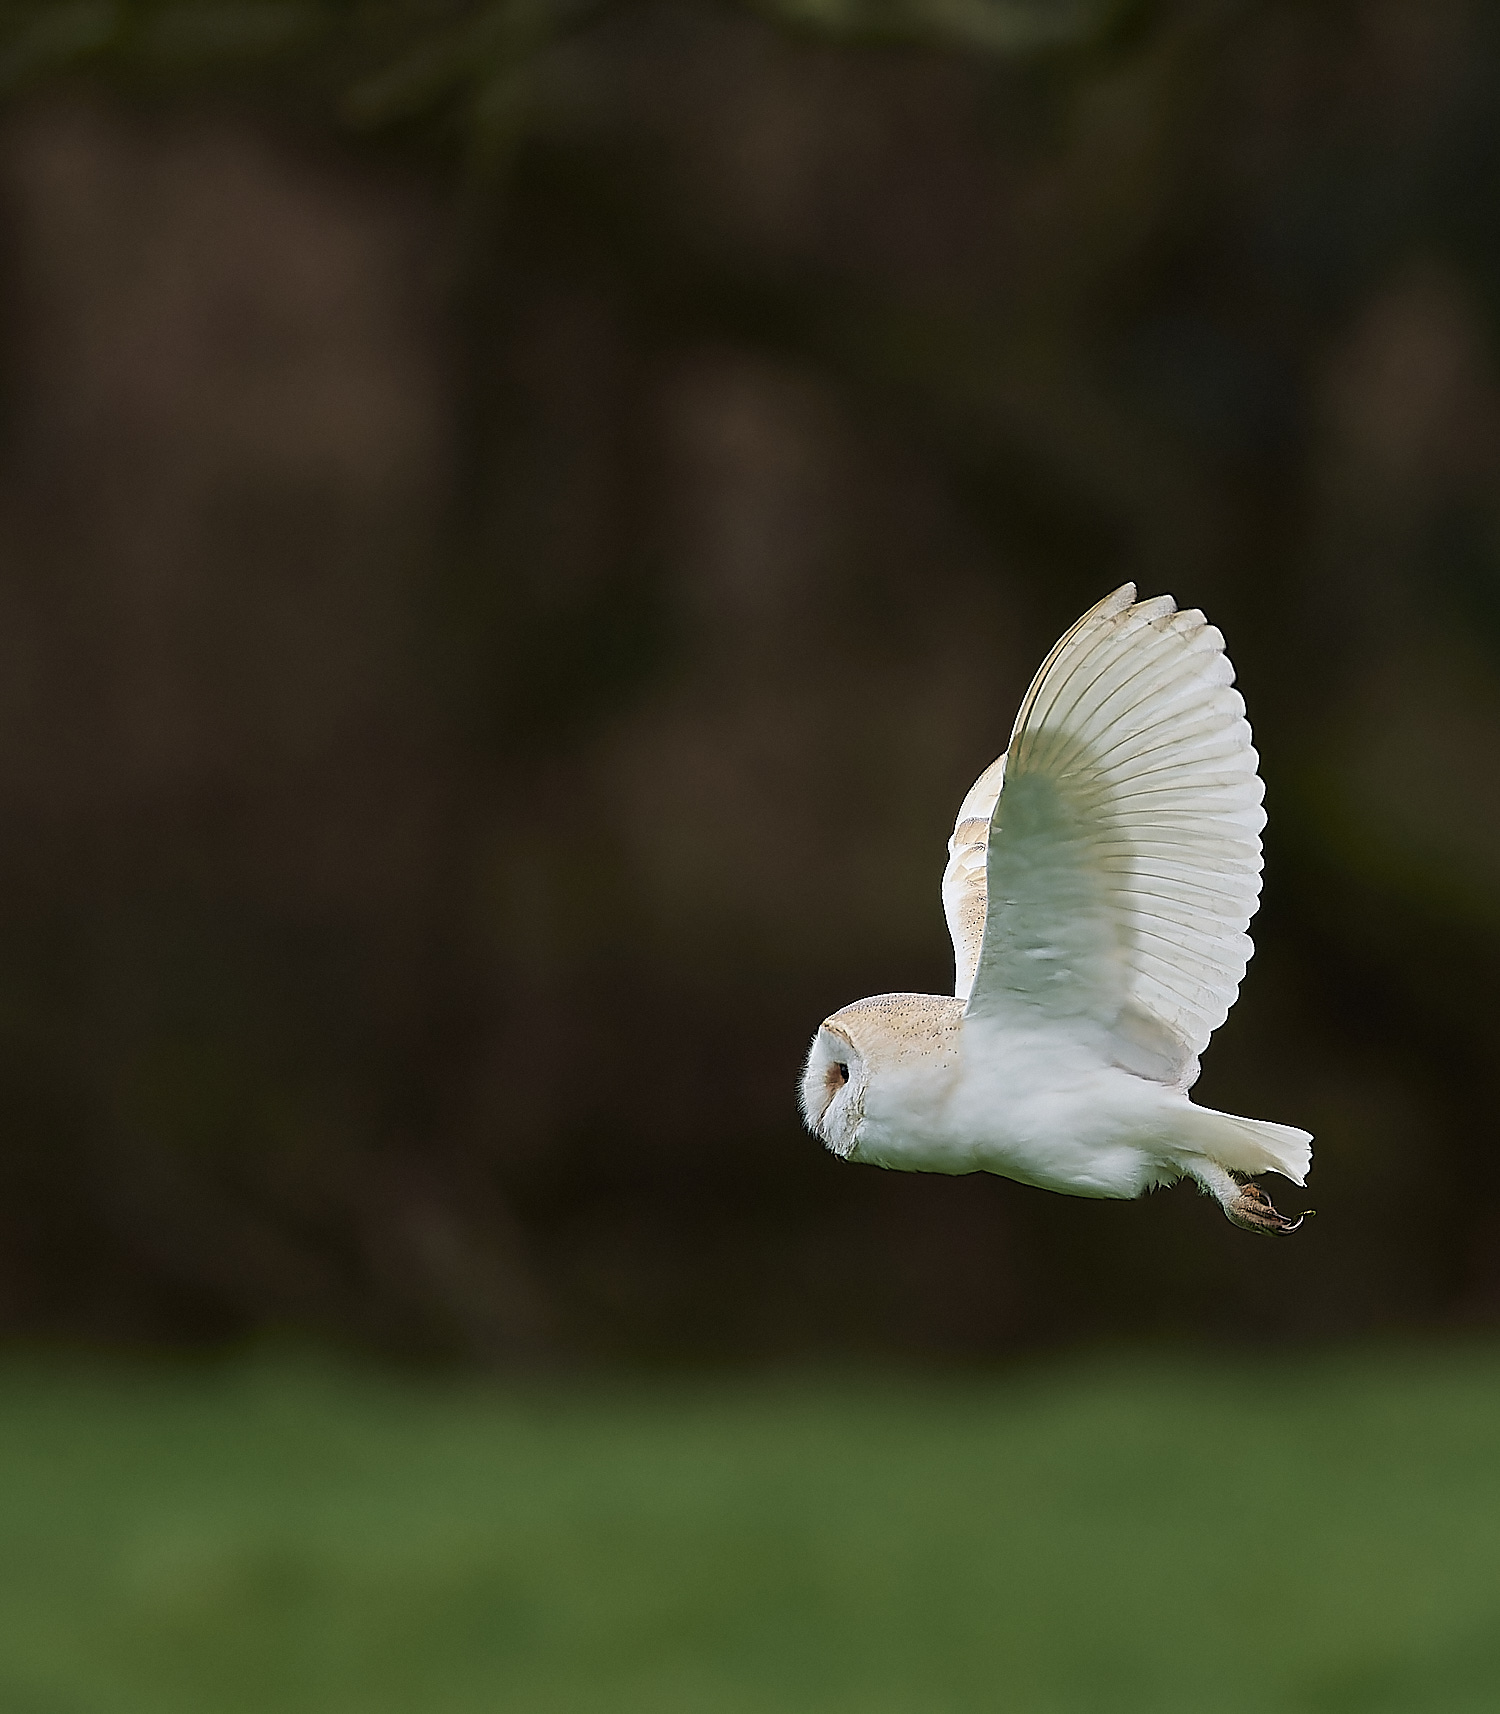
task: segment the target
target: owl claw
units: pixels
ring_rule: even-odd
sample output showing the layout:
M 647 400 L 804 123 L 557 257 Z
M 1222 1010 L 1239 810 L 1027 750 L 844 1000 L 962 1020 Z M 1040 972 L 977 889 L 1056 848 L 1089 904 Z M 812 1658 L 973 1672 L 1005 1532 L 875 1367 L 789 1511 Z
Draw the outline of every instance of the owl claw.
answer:
M 1267 1192 L 1255 1182 L 1246 1182 L 1240 1186 L 1238 1194 L 1233 1201 L 1224 1204 L 1226 1214 L 1230 1221 L 1243 1229 L 1264 1234 L 1286 1234 L 1296 1231 L 1306 1220 L 1308 1211 L 1294 1219 L 1282 1215 L 1275 1208 Z

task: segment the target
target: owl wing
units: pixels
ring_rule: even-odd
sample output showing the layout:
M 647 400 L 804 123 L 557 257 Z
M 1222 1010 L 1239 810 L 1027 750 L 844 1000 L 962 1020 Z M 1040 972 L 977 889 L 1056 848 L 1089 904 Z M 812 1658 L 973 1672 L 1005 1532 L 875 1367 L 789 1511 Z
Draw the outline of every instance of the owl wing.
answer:
M 988 829 L 983 930 L 965 1015 L 1034 1021 L 1091 1020 L 1108 1031 L 1114 1062 L 1164 1083 L 1185 1086 L 1197 1075 L 1197 1057 L 1234 1002 L 1253 946 L 1245 931 L 1260 898 L 1263 787 L 1241 696 L 1219 632 L 1197 611 L 1178 612 L 1170 596 L 1135 603 L 1135 586 L 1126 584 L 1092 609 L 1060 640 L 1033 681 L 1018 714 Z

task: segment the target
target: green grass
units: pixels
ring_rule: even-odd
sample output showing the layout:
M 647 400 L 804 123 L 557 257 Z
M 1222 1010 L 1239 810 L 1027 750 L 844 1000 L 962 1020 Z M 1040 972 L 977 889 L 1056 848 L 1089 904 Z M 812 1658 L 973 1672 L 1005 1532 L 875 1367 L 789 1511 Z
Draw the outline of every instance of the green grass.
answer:
M 12 1362 L 0 1369 L 0 1714 L 635 1714 L 929 1714 L 1000 1709 L 1018 1714 L 1491 1713 L 1500 1707 L 1500 1354 L 1364 1357 L 1202 1369 L 1118 1361 L 978 1379 L 579 1386 L 508 1391 L 352 1376 L 284 1363 L 211 1371 L 64 1372 Z

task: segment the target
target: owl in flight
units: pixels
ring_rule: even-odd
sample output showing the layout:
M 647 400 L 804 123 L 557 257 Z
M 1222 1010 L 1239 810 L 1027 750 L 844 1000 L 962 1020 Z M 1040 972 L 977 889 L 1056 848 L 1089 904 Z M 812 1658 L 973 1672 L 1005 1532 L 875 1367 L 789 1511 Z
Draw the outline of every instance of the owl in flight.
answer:
M 1259 901 L 1264 815 L 1257 755 L 1221 632 L 1165 595 L 1138 603 L 1129 583 L 1095 606 L 1051 650 L 1022 702 L 1007 751 L 981 775 L 960 807 L 941 889 L 957 967 L 954 997 L 894 993 L 860 1001 L 828 1017 L 815 1034 L 801 1083 L 805 1123 L 839 1157 L 889 1168 L 954 1174 L 987 1171 L 1050 1190 L 1096 1198 L 1132 1198 L 1186 1176 L 1214 1197 L 1234 1224 L 1265 1234 L 1296 1230 L 1251 1175 L 1272 1170 L 1302 1186 L 1311 1160 L 1309 1132 L 1195 1106 L 1189 1098 L 1202 1051 L 1234 1001 L 1253 946 L 1245 931 Z

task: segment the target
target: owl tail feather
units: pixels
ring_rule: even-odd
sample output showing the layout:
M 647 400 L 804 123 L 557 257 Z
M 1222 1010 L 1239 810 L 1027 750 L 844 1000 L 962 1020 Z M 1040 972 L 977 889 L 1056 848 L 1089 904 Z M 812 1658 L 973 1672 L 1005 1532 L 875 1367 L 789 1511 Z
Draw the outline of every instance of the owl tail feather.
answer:
M 1173 1127 L 1174 1137 L 1186 1154 L 1198 1155 L 1234 1172 L 1252 1175 L 1259 1172 L 1273 1171 L 1303 1186 L 1311 1163 L 1312 1134 L 1298 1128 L 1268 1121 L 1249 1119 L 1188 1104 Z

